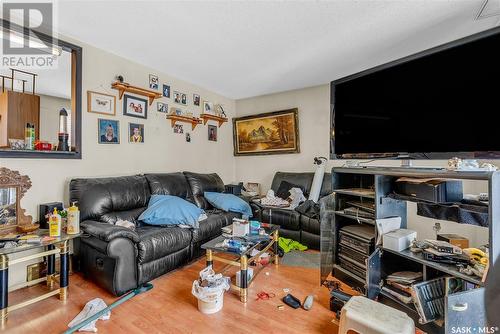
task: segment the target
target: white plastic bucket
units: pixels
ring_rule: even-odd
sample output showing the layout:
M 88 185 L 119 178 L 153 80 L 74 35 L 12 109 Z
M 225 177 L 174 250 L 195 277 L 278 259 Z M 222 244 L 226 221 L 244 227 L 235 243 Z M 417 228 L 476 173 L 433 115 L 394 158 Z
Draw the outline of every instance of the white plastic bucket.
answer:
M 223 290 L 218 293 L 215 293 L 207 295 L 203 298 L 198 298 L 198 307 L 199 311 L 205 314 L 212 314 L 216 313 L 222 309 L 223 308 L 224 290 Z
M 224 292 L 230 289 L 230 281 L 228 277 L 225 277 L 220 274 L 215 274 L 211 266 L 210 266 L 200 271 L 200 279 L 209 282 L 210 287 L 206 286 L 204 287 L 200 286 L 200 280 L 194 280 L 192 287 L 192 293 L 198 300 L 198 307 L 199 311 L 205 314 L 212 314 L 221 310 L 223 306 L 223 302 Z

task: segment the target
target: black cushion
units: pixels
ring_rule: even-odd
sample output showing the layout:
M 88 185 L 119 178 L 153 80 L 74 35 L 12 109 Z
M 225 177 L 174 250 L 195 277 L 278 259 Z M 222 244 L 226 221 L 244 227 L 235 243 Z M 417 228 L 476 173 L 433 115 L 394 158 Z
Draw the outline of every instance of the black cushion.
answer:
M 136 225 L 140 225 L 138 219 L 140 215 L 144 210 L 145 212 L 146 207 L 140 207 L 142 208 L 137 208 L 129 210 L 123 211 L 116 211 L 112 212 L 102 215 L 100 220 L 107 223 L 111 224 L 115 224 L 118 220 L 122 220 L 129 221 L 135 224 Z
M 149 262 L 163 257 L 173 253 L 189 245 L 191 241 L 191 233 L 190 229 L 177 227 L 166 227 L 144 226 L 136 229 L 136 231 L 139 236 L 140 240 L 137 245 L 138 253 L 138 263 L 144 263 Z
M 86 220 L 81 223 L 81 227 L 84 232 L 102 241 L 109 242 L 114 239 L 119 238 L 125 238 L 130 240 L 135 243 L 139 241 L 139 235 L 134 231 L 125 227 L 121 226 L 116 226 L 105 223 L 90 220 Z
M 302 231 L 306 231 L 319 236 L 320 234 L 320 223 L 318 219 L 310 218 L 304 215 L 300 216 L 301 227 Z
M 145 176 L 149 184 L 152 194 L 159 195 L 170 195 L 180 197 L 187 200 L 192 202 L 193 200 L 189 184 L 186 179 L 183 173 L 179 172 L 174 173 L 168 173 L 146 174 Z
M 203 209 L 211 209 L 214 207 L 205 200 L 204 196 L 204 192 L 223 192 L 225 189 L 224 184 L 222 180 L 216 173 L 206 174 L 202 174 L 190 172 L 183 172 L 190 186 L 194 199 L 195 204 L 199 207 Z
M 294 210 L 277 208 L 269 209 L 265 207 L 262 211 L 262 220 L 265 222 L 269 222 L 273 224 L 279 225 L 279 226 L 289 230 L 296 230 L 296 231 L 300 230 L 300 214 Z
M 304 189 L 299 185 L 294 184 L 289 182 L 285 180 L 283 180 L 278 188 L 274 194 L 283 199 L 287 199 L 290 195 L 290 189 L 295 188 L 300 188 L 304 193 Z
M 149 186 L 145 177 L 137 175 L 131 176 L 105 178 L 73 179 L 70 183 L 70 202 L 76 201 L 79 207 L 81 220 L 100 220 L 103 215 L 119 211 L 126 211 L 138 208 L 146 207 L 150 197 L 150 193 Z
M 310 249 L 320 250 L 320 236 L 316 234 L 308 232 L 303 230 L 302 232 L 301 230 L 301 235 L 300 242 L 304 245 L 308 247 Z
M 283 172 L 276 172 L 272 182 L 271 189 L 276 193 L 282 181 L 286 181 L 299 186 L 303 191 L 304 195 L 307 197 L 310 191 L 310 187 L 311 187 L 314 173 L 307 173 Z

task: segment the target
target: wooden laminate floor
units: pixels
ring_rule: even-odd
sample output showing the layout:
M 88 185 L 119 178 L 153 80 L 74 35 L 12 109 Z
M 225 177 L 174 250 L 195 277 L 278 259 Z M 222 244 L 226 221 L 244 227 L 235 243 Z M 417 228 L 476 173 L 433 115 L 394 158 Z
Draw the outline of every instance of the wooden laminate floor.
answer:
M 240 302 L 235 292 L 227 292 L 224 297 L 224 308 L 214 315 L 204 315 L 198 311 L 196 298 L 190 294 L 193 280 L 197 279 L 199 271 L 204 267 L 204 258 L 195 262 L 163 276 L 153 281 L 154 288 L 148 292 L 137 296 L 114 309 L 110 320 L 97 322 L 98 333 L 232 333 L 337 333 L 337 326 L 332 322 L 333 314 L 329 309 L 329 293 L 327 289 L 319 286 L 319 270 L 299 267 L 269 265 L 257 276 L 249 290 L 249 300 L 246 305 Z M 70 275 L 69 299 L 64 303 L 53 297 L 25 308 L 11 312 L 3 332 L 12 333 L 60 333 L 67 329 L 67 325 L 81 310 L 87 301 L 97 297 L 104 299 L 109 306 L 116 298 L 92 283 L 83 279 L 79 274 Z M 284 296 L 283 288 L 290 288 L 292 294 L 302 300 L 309 294 L 316 296 L 312 310 L 294 309 L 287 306 L 281 311 L 276 307 L 282 303 L 280 298 Z M 9 295 L 9 303 L 13 304 L 42 292 L 44 286 L 37 286 L 15 291 Z M 256 301 L 256 294 L 261 291 L 276 293 L 275 299 Z M 222 268 L 221 264 L 216 264 L 214 269 Z

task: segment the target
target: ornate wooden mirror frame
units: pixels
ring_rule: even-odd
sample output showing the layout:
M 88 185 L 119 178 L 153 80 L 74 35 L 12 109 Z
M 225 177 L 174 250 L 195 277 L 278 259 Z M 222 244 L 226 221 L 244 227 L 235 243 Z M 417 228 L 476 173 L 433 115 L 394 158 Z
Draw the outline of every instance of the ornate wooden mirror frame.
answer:
M 9 188 L 16 188 L 16 202 L 15 200 L 16 208 L 16 224 L 9 224 L 5 226 L 0 225 L 0 234 L 5 234 L 16 231 L 18 226 L 30 225 L 32 222 L 32 217 L 29 215 L 25 215 L 25 210 L 21 208 L 20 203 L 21 199 L 25 194 L 31 187 L 31 181 L 29 177 L 25 175 L 21 175 L 18 171 L 14 171 L 4 167 L 0 167 L 0 189 Z

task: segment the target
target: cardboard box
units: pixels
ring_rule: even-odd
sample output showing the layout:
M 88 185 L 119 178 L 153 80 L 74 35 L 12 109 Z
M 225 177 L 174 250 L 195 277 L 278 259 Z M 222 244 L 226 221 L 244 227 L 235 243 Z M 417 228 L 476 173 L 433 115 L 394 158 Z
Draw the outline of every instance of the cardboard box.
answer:
M 411 230 L 407 229 L 398 229 L 387 233 L 383 235 L 382 240 L 383 238 L 383 247 L 392 250 L 397 251 L 401 251 L 406 249 L 410 247 L 412 240 L 416 239 L 417 235 L 416 231 Z
M 437 239 L 438 240 L 440 240 L 448 242 L 453 245 L 457 246 L 463 249 L 468 248 L 469 248 L 469 240 L 466 238 L 456 234 L 438 234 Z

